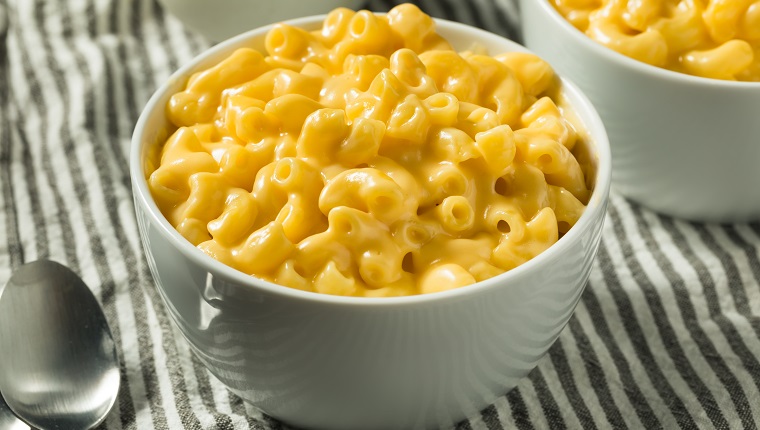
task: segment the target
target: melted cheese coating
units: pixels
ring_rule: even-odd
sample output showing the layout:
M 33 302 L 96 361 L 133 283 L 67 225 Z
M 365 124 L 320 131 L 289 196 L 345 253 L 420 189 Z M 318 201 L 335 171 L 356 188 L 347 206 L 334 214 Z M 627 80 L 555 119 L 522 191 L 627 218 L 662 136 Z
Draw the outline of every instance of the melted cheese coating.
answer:
M 550 0 L 556 9 L 572 24 L 592 39 L 622 54 L 652 65 L 687 74 L 716 79 L 760 82 L 760 0 Z
M 456 53 L 436 31 L 433 19 L 407 3 L 382 16 L 340 8 L 329 14 L 320 30 L 311 32 L 278 23 L 266 37 L 266 53 L 240 48 L 216 66 L 191 76 L 184 90 L 173 95 L 167 107 L 168 118 L 178 129 L 165 141 L 148 180 L 153 197 L 168 221 L 189 241 L 210 256 L 242 272 L 289 287 L 328 294 L 377 297 L 422 294 L 456 288 L 487 279 L 526 262 L 556 242 L 580 217 L 590 196 L 585 170 L 573 153 L 582 137 L 550 96 L 558 93 L 558 81 L 549 65 L 532 54 L 506 53 L 491 57 L 470 52 Z

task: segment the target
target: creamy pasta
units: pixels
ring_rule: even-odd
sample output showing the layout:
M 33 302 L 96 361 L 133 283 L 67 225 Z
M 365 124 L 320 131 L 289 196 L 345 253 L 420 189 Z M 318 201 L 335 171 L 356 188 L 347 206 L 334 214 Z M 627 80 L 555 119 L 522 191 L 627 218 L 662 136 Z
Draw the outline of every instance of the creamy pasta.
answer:
M 382 16 L 340 8 L 329 14 L 319 30 L 310 32 L 284 24 L 275 25 L 266 37 L 266 53 L 241 48 L 217 65 L 190 77 L 184 90 L 173 95 L 167 107 L 168 118 L 177 128 L 164 144 L 147 181 L 157 206 L 181 235 L 208 255 L 242 272 L 289 287 L 328 294 L 377 297 L 429 293 L 469 285 L 515 268 L 550 247 L 578 221 L 590 196 L 585 169 L 573 154 L 583 136 L 558 106 L 558 81 L 549 65 L 530 53 L 506 53 L 493 56 L 455 51 L 435 30 L 435 22 L 413 5 L 404 4 Z
M 612 49 L 630 57 L 649 64 L 692 75 L 725 80 L 760 81 L 760 0 L 551 0 L 556 9 L 572 24 L 592 39 Z

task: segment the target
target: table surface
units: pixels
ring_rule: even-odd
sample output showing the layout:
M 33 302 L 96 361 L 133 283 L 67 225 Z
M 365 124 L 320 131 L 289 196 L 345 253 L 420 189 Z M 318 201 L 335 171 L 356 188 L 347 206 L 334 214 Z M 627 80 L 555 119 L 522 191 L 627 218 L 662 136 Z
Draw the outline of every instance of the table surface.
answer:
M 138 239 L 127 164 L 131 132 L 142 107 L 156 87 L 181 65 L 211 44 L 164 13 L 153 0 L 0 0 L 0 285 L 4 285 L 14 267 L 42 257 L 60 261 L 81 274 L 103 304 L 118 346 L 123 383 L 118 402 L 102 427 L 112 429 L 236 428 L 279 429 L 285 427 L 228 392 L 196 359 L 172 324 L 155 288 Z M 538 428 L 676 428 L 756 428 L 760 414 L 760 223 L 723 225 L 689 223 L 658 215 L 613 193 L 599 253 L 589 284 L 568 326 L 540 364 L 517 388 L 456 427 L 463 429 Z M 518 12 L 511 0 L 429 0 L 416 3 L 433 16 L 466 22 L 514 38 L 518 33 Z M 393 1 L 371 1 L 368 8 L 379 11 L 393 7 Z

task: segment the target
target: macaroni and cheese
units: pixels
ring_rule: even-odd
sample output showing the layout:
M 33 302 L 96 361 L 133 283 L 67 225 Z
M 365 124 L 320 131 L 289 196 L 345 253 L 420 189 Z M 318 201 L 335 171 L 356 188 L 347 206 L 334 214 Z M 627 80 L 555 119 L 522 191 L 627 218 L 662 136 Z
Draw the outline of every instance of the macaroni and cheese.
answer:
M 760 81 L 760 1 L 750 0 L 551 0 L 556 9 L 572 24 L 592 39 L 620 53 L 645 63 L 679 72 L 708 78 L 745 81 Z
M 330 13 L 319 30 L 310 32 L 284 24 L 275 25 L 265 38 L 266 54 L 245 48 L 238 50 L 217 65 L 190 77 L 184 90 L 173 95 L 167 107 L 168 118 L 177 128 L 164 144 L 147 181 L 155 201 L 170 223 L 190 242 L 214 258 L 245 273 L 289 287 L 329 294 L 373 297 L 430 293 L 472 284 L 514 268 L 547 249 L 577 222 L 590 196 L 586 165 L 574 156 L 584 138 L 558 101 L 558 81 L 549 65 L 530 53 L 507 53 L 491 56 L 470 52 L 457 53 L 435 30 L 434 21 L 412 4 L 404 4 L 382 16 L 340 8 Z

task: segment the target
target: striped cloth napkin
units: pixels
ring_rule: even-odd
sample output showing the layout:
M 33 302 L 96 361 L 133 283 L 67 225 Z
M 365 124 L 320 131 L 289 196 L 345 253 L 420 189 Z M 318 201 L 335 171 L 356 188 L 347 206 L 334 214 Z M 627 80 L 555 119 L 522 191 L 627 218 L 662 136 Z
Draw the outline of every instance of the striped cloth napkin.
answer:
M 127 164 L 131 133 L 144 102 L 169 74 L 211 44 L 186 29 L 151 0 L 0 0 L 0 285 L 4 285 L 14 268 L 26 261 L 47 258 L 63 262 L 81 274 L 103 304 L 117 343 L 123 383 L 118 402 L 102 428 L 114 429 L 281 429 L 287 427 L 249 406 L 228 391 L 199 363 L 172 324 L 155 288 L 138 239 Z M 588 286 L 572 320 L 540 365 L 512 391 L 478 414 L 457 425 L 457 429 L 548 428 L 757 428 L 760 414 L 760 224 L 711 225 L 683 222 L 656 214 L 613 194 L 599 255 Z M 515 39 L 519 13 L 509 0 L 427 0 L 416 2 L 429 14 L 472 24 Z M 395 1 L 372 1 L 368 7 L 379 12 L 391 8 Z

